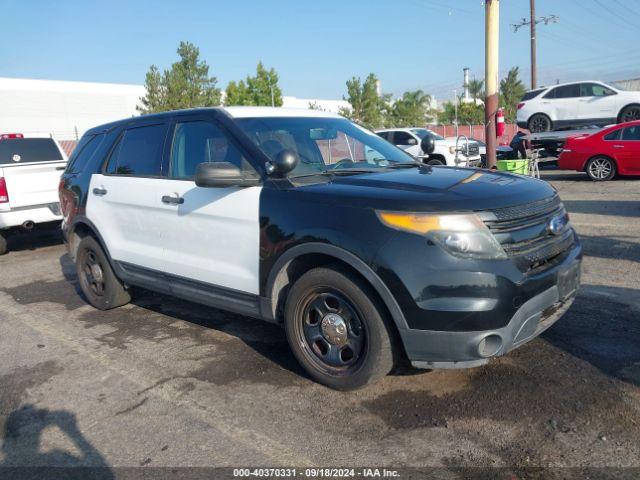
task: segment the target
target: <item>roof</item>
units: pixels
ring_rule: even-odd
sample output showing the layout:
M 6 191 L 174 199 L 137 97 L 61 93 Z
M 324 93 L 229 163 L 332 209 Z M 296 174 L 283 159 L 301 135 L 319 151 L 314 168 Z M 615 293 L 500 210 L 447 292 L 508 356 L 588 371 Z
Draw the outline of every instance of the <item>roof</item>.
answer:
M 178 114 L 208 112 L 218 110 L 222 110 L 234 118 L 278 117 L 303 117 L 326 118 L 344 118 L 335 113 L 319 110 L 273 107 L 232 106 L 234 107 L 213 107 L 176 110 L 127 118 L 94 127 L 87 131 L 87 133 L 93 134 L 110 130 L 124 124 L 131 122 L 149 121 L 155 119 L 160 119 Z
M 380 132 L 395 131 L 404 131 L 409 132 L 413 130 L 419 129 L 424 130 L 430 130 L 424 127 L 400 127 L 398 128 L 394 128 L 376 129 L 375 131 L 376 133 Z
M 544 86 L 544 85 L 536 87 L 537 88 L 527 90 L 527 92 L 543 90 L 562 86 L 579 84 L 584 83 L 596 83 L 603 84 L 609 86 L 609 84 L 599 80 L 592 80 L 588 79 L 586 80 L 574 81 L 555 84 L 549 85 Z

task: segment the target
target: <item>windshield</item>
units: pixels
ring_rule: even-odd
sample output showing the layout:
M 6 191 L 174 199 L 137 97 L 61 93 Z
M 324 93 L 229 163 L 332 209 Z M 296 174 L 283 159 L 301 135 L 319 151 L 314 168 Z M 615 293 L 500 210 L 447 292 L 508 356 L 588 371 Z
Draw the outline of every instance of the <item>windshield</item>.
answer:
M 293 151 L 299 159 L 298 164 L 288 176 L 296 176 L 324 172 L 328 170 L 369 169 L 384 168 L 396 163 L 411 163 L 415 161 L 410 156 L 373 133 L 343 118 L 309 117 L 260 117 L 256 118 L 240 118 L 235 121 L 240 127 L 272 161 L 283 150 L 288 149 Z
M 421 139 L 425 137 L 427 134 L 431 134 L 437 140 L 444 140 L 444 137 L 441 136 L 433 132 L 426 129 L 412 129 L 411 131 Z

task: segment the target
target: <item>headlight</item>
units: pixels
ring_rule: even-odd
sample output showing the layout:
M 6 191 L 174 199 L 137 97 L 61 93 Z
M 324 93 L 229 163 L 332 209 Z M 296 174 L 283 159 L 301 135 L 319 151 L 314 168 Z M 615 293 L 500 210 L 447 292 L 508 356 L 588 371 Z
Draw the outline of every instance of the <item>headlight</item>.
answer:
M 439 215 L 417 213 L 376 211 L 378 216 L 383 224 L 395 229 L 423 235 L 454 255 L 470 258 L 489 259 L 502 259 L 507 257 L 502 247 L 480 219 L 474 214 L 461 214 Z

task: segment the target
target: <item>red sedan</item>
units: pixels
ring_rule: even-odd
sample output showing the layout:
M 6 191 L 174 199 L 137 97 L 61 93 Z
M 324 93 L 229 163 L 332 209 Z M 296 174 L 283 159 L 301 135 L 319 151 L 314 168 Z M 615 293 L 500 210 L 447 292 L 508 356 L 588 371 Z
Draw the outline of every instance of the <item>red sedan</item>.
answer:
M 586 172 L 593 181 L 601 181 L 613 179 L 617 175 L 640 175 L 640 121 L 633 121 L 609 127 L 594 134 L 579 135 L 568 138 L 558 160 L 560 168 Z

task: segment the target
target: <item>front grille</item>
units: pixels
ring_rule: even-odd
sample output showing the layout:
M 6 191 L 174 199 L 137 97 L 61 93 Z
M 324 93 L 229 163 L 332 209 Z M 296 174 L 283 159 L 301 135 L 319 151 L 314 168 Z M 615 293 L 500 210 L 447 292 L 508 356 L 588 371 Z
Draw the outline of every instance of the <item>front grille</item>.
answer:
M 477 144 L 469 144 L 468 147 L 467 152 L 467 156 L 475 156 L 479 155 L 479 145 Z
M 566 215 L 566 210 L 557 195 L 540 201 L 498 209 L 488 212 L 479 212 L 485 223 L 500 243 L 507 254 L 516 264 L 521 271 L 526 272 L 538 271 L 552 264 L 554 260 L 571 248 L 575 241 L 573 230 L 569 227 L 558 235 L 554 235 L 549 228 L 550 220 L 559 215 Z

